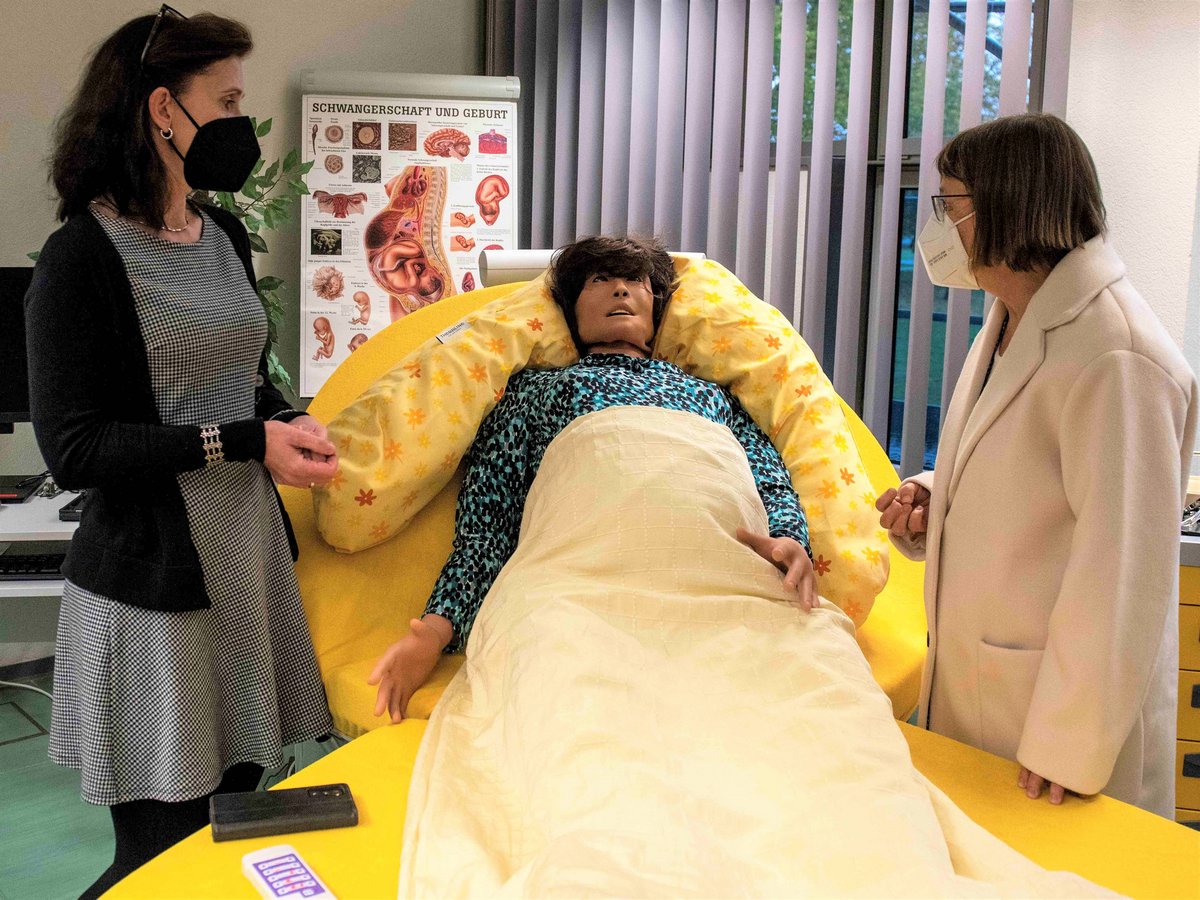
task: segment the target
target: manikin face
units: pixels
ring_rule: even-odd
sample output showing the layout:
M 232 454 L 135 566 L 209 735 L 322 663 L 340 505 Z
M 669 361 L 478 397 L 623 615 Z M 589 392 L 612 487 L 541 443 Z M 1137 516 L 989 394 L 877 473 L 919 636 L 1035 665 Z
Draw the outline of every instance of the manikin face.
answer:
M 654 334 L 653 308 L 654 299 L 648 275 L 639 280 L 597 273 L 587 278 L 575 304 L 575 312 L 578 331 L 582 342 L 589 353 L 618 353 L 646 358 L 650 355 L 650 347 Z

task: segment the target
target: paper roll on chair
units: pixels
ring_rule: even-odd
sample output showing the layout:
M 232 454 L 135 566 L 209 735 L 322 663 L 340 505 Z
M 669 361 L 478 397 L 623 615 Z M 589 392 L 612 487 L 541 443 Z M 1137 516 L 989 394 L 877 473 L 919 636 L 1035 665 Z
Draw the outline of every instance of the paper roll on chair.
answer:
M 549 266 L 555 251 L 547 249 L 513 250 L 485 250 L 479 256 L 479 268 L 482 285 L 488 287 L 518 282 L 531 281 L 541 275 Z M 706 258 L 703 253 L 673 252 L 672 256 L 677 259 L 700 261 Z

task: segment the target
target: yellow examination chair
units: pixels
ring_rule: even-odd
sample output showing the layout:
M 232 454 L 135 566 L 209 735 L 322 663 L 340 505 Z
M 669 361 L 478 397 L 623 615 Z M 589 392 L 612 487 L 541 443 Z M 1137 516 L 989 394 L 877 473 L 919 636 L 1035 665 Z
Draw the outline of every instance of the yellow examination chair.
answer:
M 409 719 L 396 727 L 373 715 L 375 690 L 364 681 L 380 652 L 404 633 L 409 619 L 420 615 L 451 546 L 455 502 L 461 478 L 457 475 L 399 536 L 381 545 L 352 555 L 337 554 L 318 537 L 309 492 L 284 488 L 283 494 L 301 548 L 298 575 L 335 726 L 352 741 L 285 782 L 280 787 L 347 781 L 357 799 L 361 822 L 356 828 L 214 844 L 207 828 L 143 867 L 113 888 L 113 897 L 255 897 L 255 891 L 239 872 L 242 854 L 287 842 L 299 850 L 338 898 L 395 897 L 408 782 L 426 721 L 442 691 L 462 662 L 461 655 L 444 657 L 431 680 L 409 703 Z M 1117 891 L 1140 897 L 1200 897 L 1200 834 L 1110 798 L 1071 799 L 1061 808 L 1026 799 L 1016 786 L 1016 764 L 902 723 L 916 766 L 980 824 L 1045 867 L 1070 870 Z M 890 697 L 897 720 L 908 719 L 917 703 L 926 636 L 922 591 L 923 566 L 892 553 L 890 579 L 857 638 L 877 680 Z M 405 354 L 514 286 L 504 285 L 450 298 L 409 316 L 372 338 L 335 371 L 308 409 L 327 422 Z M 898 483 L 886 454 L 860 420 L 842 404 L 862 458 L 877 492 Z

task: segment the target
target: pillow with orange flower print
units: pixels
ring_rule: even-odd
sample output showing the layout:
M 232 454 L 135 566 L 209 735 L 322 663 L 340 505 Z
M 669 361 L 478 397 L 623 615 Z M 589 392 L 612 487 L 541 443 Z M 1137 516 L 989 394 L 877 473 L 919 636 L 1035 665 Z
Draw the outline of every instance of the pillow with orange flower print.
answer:
M 727 387 L 779 449 L 807 515 L 819 594 L 840 606 L 859 626 L 864 622 L 875 599 L 886 583 L 889 570 L 888 541 L 874 508 L 875 496 L 835 392 L 808 346 L 782 313 L 753 295 L 734 275 L 715 261 L 708 260 L 678 266 L 680 284 L 670 302 L 656 338 L 655 356 L 671 361 L 690 374 Z
M 398 362 L 328 424 L 329 437 L 339 448 L 339 470 L 331 483 L 313 490 L 317 526 L 324 540 L 339 551 L 353 552 L 377 545 L 398 534 L 448 482 L 468 450 L 484 417 L 500 400 L 510 375 L 524 368 L 556 368 L 572 363 L 579 357 L 563 317 L 539 278 L 485 305 L 451 329 L 429 340 Z

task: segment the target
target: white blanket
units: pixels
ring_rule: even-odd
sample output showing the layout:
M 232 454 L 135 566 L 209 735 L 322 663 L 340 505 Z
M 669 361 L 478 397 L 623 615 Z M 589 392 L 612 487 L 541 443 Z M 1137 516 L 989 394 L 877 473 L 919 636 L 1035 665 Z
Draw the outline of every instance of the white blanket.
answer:
M 871 676 L 846 616 L 827 602 L 810 615 L 789 603 L 778 572 L 734 538 L 739 525 L 766 533 L 766 518 L 744 452 L 728 430 L 692 414 L 649 408 L 614 408 L 578 418 L 550 444 L 525 506 L 519 546 L 486 598 L 469 639 L 466 662 L 433 713 L 410 786 L 399 889 L 400 897 L 1067 896 L 1095 895 L 1099 889 L 1074 875 L 1046 872 L 975 825 L 914 768 L 888 701 Z

